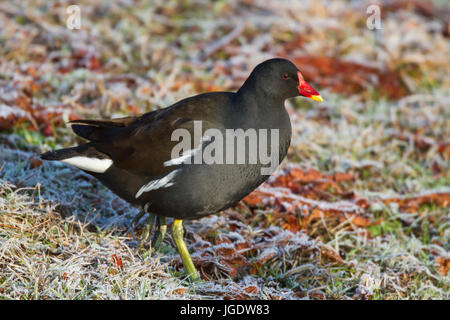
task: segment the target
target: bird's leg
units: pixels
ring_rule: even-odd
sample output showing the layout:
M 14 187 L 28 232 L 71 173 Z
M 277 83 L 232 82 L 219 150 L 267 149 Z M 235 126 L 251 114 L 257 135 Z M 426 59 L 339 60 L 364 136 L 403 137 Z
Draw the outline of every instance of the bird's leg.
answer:
M 132 223 L 132 227 L 134 228 L 135 226 L 139 221 L 147 212 L 144 210 L 140 210 L 138 214 L 133 218 Z
M 139 247 L 141 245 L 142 241 L 136 239 L 134 231 L 135 231 L 136 225 L 139 221 L 146 213 L 146 211 L 144 210 L 140 210 L 136 216 L 133 219 L 130 226 L 129 227 L 129 232 L 130 232 L 133 239 L 133 240 L 137 241 Z
M 134 231 L 137 223 L 139 223 L 139 220 L 146 214 L 150 215 L 148 216 L 147 222 L 145 226 L 145 229 L 141 238 L 138 242 L 138 246 L 144 246 L 152 230 L 154 225 L 154 221 L 157 217 L 146 210 L 145 206 L 133 219 L 130 228 L 130 230 L 132 234 L 133 239 L 135 239 Z
M 158 250 L 165 236 L 167 229 L 167 225 L 165 219 L 165 217 L 159 217 L 158 215 L 157 219 L 158 225 L 152 240 L 152 248 L 156 251 Z
M 189 252 L 183 238 L 184 230 L 183 232 L 182 220 L 174 219 L 172 226 L 172 235 L 177 248 L 180 255 L 186 272 L 189 276 L 192 281 L 196 281 L 199 280 L 199 276 L 190 256 Z
M 150 234 L 153 229 L 156 217 L 156 216 L 150 213 L 149 214 L 148 221 L 145 227 L 145 229 L 141 242 L 144 243 L 146 242 Z

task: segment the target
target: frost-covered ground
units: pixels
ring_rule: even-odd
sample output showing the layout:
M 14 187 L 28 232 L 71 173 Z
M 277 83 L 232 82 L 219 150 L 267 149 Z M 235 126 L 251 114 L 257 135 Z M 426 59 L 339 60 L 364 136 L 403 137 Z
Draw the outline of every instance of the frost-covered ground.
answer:
M 82 11 L 82 30 L 70 30 L 65 27 L 67 1 L 0 2 L 0 291 L 0 297 L 8 299 L 309 299 L 449 299 L 450 123 L 450 79 L 448 5 L 445 1 L 382 1 L 382 30 L 372 31 L 366 27 L 368 1 L 198 1 L 106 2 L 78 1 Z M 192 284 L 184 279 L 182 265 L 169 236 L 158 253 L 151 255 L 147 247 L 138 244 L 146 230 L 143 221 L 132 232 L 131 221 L 137 212 L 90 176 L 63 164 L 42 162 L 36 157 L 40 152 L 81 143 L 63 123 L 75 118 L 108 118 L 146 112 L 200 92 L 237 89 L 256 63 L 277 55 L 293 60 L 326 101 L 322 105 L 299 98 L 286 102 L 293 126 L 293 141 L 285 162 L 271 179 L 235 207 L 199 220 L 186 222 L 186 240 L 203 281 Z

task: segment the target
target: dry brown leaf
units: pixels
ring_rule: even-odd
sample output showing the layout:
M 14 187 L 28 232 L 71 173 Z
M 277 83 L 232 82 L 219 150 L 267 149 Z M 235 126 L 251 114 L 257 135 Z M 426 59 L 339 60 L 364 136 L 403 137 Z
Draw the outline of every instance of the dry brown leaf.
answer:
M 344 61 L 338 58 L 323 56 L 299 56 L 293 59 L 293 61 L 301 71 L 305 79 L 320 86 L 342 94 L 354 94 L 372 88 L 376 88 L 380 95 L 385 96 L 391 99 L 398 99 L 407 95 L 408 92 L 400 77 L 395 71 L 386 69 L 382 70 L 377 68 L 359 63 L 349 62 Z
M 400 210 L 407 212 L 416 212 L 422 204 L 433 204 L 437 205 L 441 207 L 450 207 L 450 193 L 442 192 L 434 192 L 436 193 L 431 193 L 413 196 L 403 197 L 404 198 L 397 197 L 381 199 L 385 204 L 392 203 L 398 203 Z
M 440 272 L 444 276 L 446 276 L 448 271 L 450 267 L 450 258 L 446 257 L 436 257 L 435 261 L 438 263 Z

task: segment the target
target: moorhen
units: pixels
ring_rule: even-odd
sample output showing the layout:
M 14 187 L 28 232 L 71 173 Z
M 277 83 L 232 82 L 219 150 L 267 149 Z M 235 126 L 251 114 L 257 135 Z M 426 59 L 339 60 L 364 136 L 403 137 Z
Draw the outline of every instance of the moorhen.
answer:
M 304 80 L 302 75 L 293 63 L 285 59 L 275 58 L 260 63 L 237 92 L 213 92 L 201 94 L 184 99 L 168 107 L 137 116 L 108 120 L 77 120 L 69 122 L 74 132 L 89 142 L 75 147 L 47 152 L 40 156 L 46 160 L 58 160 L 72 165 L 94 176 L 120 197 L 141 209 L 139 218 L 148 213 L 157 217 L 158 227 L 153 239 L 156 249 L 162 241 L 167 227 L 165 217 L 173 217 L 172 235 L 183 262 L 186 272 L 193 281 L 199 278 L 183 239 L 182 220 L 198 218 L 233 206 L 267 179 L 287 153 L 291 138 L 291 126 L 289 117 L 284 107 L 284 100 L 300 95 L 318 101 L 323 101 L 320 95 Z

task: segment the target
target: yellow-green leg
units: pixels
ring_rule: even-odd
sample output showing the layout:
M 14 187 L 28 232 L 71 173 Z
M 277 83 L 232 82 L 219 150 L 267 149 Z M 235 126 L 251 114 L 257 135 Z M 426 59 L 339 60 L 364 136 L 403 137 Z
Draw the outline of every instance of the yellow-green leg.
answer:
M 152 239 L 152 248 L 156 251 L 158 250 L 165 236 L 167 229 L 167 223 L 166 225 L 165 217 L 157 217 L 158 224 L 157 229 Z
M 155 223 L 156 216 L 144 210 L 141 210 L 136 216 L 133 220 L 130 228 L 134 239 L 134 231 L 139 220 L 146 214 L 148 214 L 148 217 L 147 222 L 145 225 L 144 231 L 142 236 L 140 240 L 139 241 L 138 246 L 144 246 L 152 231 Z M 159 227 L 157 227 L 157 232 L 159 232 Z
M 183 238 L 184 233 L 182 224 L 182 220 L 174 219 L 172 226 L 172 235 L 183 263 L 185 271 L 189 276 L 192 281 L 196 281 L 200 279 L 200 278 L 190 256 L 189 252 Z
M 141 243 L 146 243 L 147 239 L 149 238 L 150 234 L 153 230 L 154 225 L 157 218 L 157 217 L 149 213 L 149 216 L 146 224 L 145 227 L 144 233 L 142 238 Z

